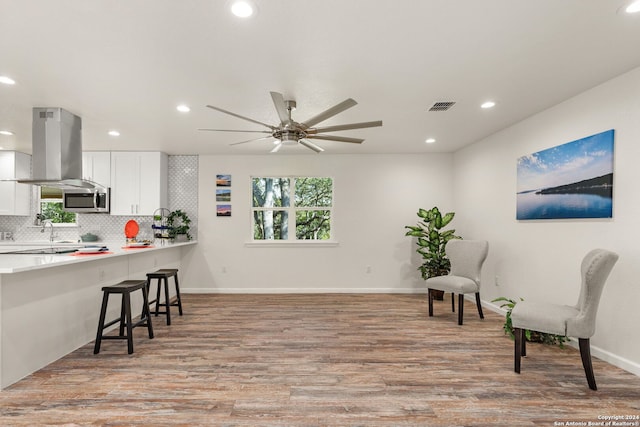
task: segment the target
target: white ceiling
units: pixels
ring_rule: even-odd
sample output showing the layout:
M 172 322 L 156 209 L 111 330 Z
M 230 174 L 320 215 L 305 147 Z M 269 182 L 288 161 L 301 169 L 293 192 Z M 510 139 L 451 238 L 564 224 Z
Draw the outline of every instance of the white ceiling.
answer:
M 350 97 L 359 104 L 321 124 L 330 125 L 383 119 L 383 127 L 337 132 L 333 134 L 365 138 L 363 145 L 317 141 L 329 153 L 418 153 L 454 151 L 581 92 L 640 65 L 640 14 L 630 15 L 619 12 L 626 0 L 258 0 L 258 14 L 245 21 L 230 15 L 226 0 L 0 0 L 0 74 L 14 78 L 16 85 L 0 85 L 0 128 L 15 132 L 14 136 L 0 135 L 0 148 L 31 152 L 31 107 L 62 107 L 82 117 L 84 150 L 161 150 L 171 154 L 267 154 L 272 143 L 264 140 L 230 147 L 229 143 L 250 139 L 256 134 L 199 132 L 198 128 L 265 130 L 259 126 L 204 107 L 210 104 L 274 125 L 278 120 L 269 92 L 276 91 L 298 102 L 292 117 L 300 122 Z M 426 112 L 434 101 L 457 101 L 449 112 Z M 279 153 L 316 154 L 302 147 L 284 147 Z M 478 105 L 489 98 L 498 104 L 491 110 L 481 110 Z M 179 102 L 190 105 L 190 114 L 176 112 Z M 111 128 L 122 132 L 117 139 L 106 134 Z M 433 145 L 423 143 L 428 136 L 438 139 Z

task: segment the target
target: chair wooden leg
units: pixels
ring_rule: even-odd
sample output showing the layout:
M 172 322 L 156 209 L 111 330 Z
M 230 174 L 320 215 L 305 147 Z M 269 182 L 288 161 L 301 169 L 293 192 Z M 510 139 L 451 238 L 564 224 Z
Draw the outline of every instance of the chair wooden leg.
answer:
M 128 354 L 132 354 L 134 352 L 133 343 L 133 330 L 131 308 L 130 297 L 130 293 L 124 293 L 122 297 L 123 299 L 123 305 L 125 310 L 126 324 L 127 336 L 128 350 Z
M 597 390 L 590 352 L 590 340 L 587 338 L 579 338 L 579 346 L 581 354 L 581 358 L 587 379 L 588 384 L 590 389 Z
M 481 319 L 484 319 L 481 302 L 480 300 L 480 296 L 479 292 L 476 292 L 475 295 L 476 303 L 479 315 Z
M 523 329 L 518 328 L 514 328 L 515 341 L 514 344 L 514 370 L 516 373 L 520 373 L 521 363 L 522 350 L 523 348 L 522 341 L 524 337 Z
M 124 336 L 124 332 L 126 324 L 126 317 L 125 312 L 126 314 L 125 307 L 126 309 L 124 298 L 124 294 L 120 297 L 122 298 L 121 303 L 120 321 L 119 326 L 119 334 L 120 336 Z
M 428 289 L 428 305 L 429 317 L 433 317 L 433 294 L 431 289 Z
M 100 315 L 98 324 L 98 328 L 94 348 L 94 354 L 98 354 L 100 350 L 105 320 L 108 302 L 109 294 L 105 292 L 103 296 Z
M 451 304 L 452 312 L 455 312 L 455 302 L 454 304 L 455 298 L 455 294 L 453 291 L 451 294 Z
M 155 316 L 157 317 L 159 314 L 160 301 L 161 289 L 161 280 L 159 277 L 156 282 L 157 282 L 157 288 L 155 304 Z
M 167 325 L 171 325 L 170 308 L 170 300 L 168 283 L 168 279 L 169 278 L 165 277 L 162 279 L 164 286 L 165 302 L 164 304 L 167 317 L 166 322 Z
M 174 275 L 175 285 L 176 291 L 177 305 L 179 309 L 179 315 L 182 316 L 183 312 L 181 300 L 181 295 L 180 291 L 178 278 L 178 274 L 176 273 L 175 277 Z
M 463 318 L 464 298 L 464 294 L 460 293 L 458 296 L 458 325 L 463 325 Z
M 154 336 L 152 324 L 149 307 L 148 291 L 146 286 L 142 288 L 143 296 L 143 306 L 142 310 L 141 319 L 146 319 L 146 323 L 148 331 L 148 334 L 150 339 L 154 338 Z

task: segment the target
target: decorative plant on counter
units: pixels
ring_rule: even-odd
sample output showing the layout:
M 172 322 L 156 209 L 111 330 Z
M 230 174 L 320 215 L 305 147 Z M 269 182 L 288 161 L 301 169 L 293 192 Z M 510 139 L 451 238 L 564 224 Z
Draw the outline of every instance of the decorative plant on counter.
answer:
M 167 225 L 169 228 L 169 238 L 174 239 L 179 235 L 184 235 L 188 241 L 192 239 L 190 232 L 190 225 L 191 221 L 187 214 L 181 210 L 176 210 L 169 213 L 167 220 Z
M 550 345 L 559 345 L 560 349 L 564 347 L 564 342 L 568 341 L 566 336 L 558 335 L 529 330 L 525 329 L 525 337 L 528 342 L 537 342 Z M 514 330 L 512 324 L 511 313 L 517 301 L 503 297 L 499 297 L 491 301 L 494 302 L 504 302 L 500 305 L 501 309 L 506 307 L 506 314 L 505 321 L 503 328 L 505 335 L 507 335 L 513 340 L 515 339 Z M 521 297 L 519 301 L 524 301 Z
M 405 226 L 409 231 L 406 232 L 405 236 L 417 237 L 417 248 L 416 252 L 422 256 L 424 262 L 417 268 L 421 273 L 423 279 L 449 274 L 451 264 L 446 255 L 445 248 L 447 242 L 453 239 L 461 239 L 461 237 L 455 235 L 455 229 L 443 230 L 453 219 L 456 213 L 452 212 L 447 213 L 443 216 L 437 206 L 427 210 L 421 208 L 417 213 L 420 220 L 416 226 Z M 435 298 L 442 299 L 441 290 Z

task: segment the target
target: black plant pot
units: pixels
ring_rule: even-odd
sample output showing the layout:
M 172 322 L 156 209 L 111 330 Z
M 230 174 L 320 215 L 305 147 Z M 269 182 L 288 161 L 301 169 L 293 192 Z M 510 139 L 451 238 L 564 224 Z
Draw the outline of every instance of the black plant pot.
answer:
M 445 291 L 437 290 L 433 289 L 435 290 L 431 290 L 433 297 L 434 300 L 437 300 L 442 301 L 444 298 Z M 444 276 L 449 274 L 449 269 L 438 269 L 440 270 L 432 271 L 434 274 L 433 274 L 428 277 L 433 277 Z

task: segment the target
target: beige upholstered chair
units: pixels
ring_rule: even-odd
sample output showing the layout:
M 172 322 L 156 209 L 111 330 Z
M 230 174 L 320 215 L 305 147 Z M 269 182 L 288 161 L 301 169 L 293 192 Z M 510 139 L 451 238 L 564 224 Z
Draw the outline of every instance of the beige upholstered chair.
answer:
M 428 291 L 429 316 L 433 317 L 433 295 L 432 290 L 439 290 L 452 293 L 452 310 L 455 311 L 454 300 L 455 294 L 458 294 L 458 324 L 463 325 L 464 294 L 471 293 L 475 293 L 476 303 L 480 318 L 484 318 L 479 294 L 481 269 L 488 253 L 488 241 L 466 240 L 455 240 L 447 241 L 446 249 L 446 253 L 451 262 L 451 270 L 449 275 L 444 276 L 432 277 L 426 280 Z
M 525 329 L 570 337 L 578 338 L 582 361 L 589 386 L 592 390 L 597 390 L 590 354 L 590 338 L 595 332 L 596 315 L 600 298 L 605 282 L 618 258 L 618 254 L 602 249 L 596 249 L 589 252 L 584 258 L 581 264 L 581 275 L 582 279 L 581 288 L 577 304 L 573 306 L 561 305 L 543 302 L 522 301 L 517 303 L 512 311 L 511 316 L 515 337 L 515 358 L 514 371 L 520 374 L 521 356 L 526 356 L 526 340 L 524 334 Z

